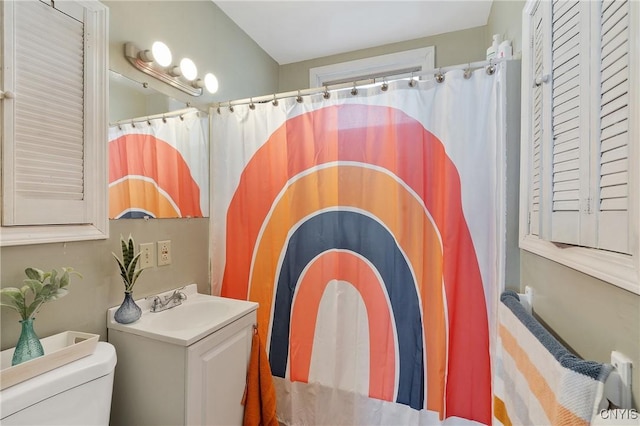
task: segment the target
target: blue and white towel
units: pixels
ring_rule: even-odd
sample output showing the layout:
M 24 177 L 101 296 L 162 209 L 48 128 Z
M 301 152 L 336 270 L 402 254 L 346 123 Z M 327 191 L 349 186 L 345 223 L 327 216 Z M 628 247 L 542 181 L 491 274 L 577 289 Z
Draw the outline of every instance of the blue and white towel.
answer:
M 599 404 L 603 397 L 605 381 L 612 369 L 611 365 L 581 359 L 571 353 L 546 330 L 520 303 L 517 293 L 507 290 L 502 294 L 498 309 L 498 343 L 496 354 L 494 388 L 494 416 L 497 422 L 506 426 L 511 424 L 524 425 L 552 424 L 557 425 L 589 425 L 597 413 Z

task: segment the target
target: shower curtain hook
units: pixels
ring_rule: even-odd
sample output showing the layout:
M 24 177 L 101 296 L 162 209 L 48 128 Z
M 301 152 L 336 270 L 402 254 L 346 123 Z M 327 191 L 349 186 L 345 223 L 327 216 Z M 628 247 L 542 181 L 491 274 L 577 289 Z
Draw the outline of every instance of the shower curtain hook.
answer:
M 219 103 L 216 110 L 219 115 L 221 115 L 220 105 Z
M 122 128 L 120 123 L 117 124 L 119 130 L 122 131 Z
M 166 123 L 167 121 L 165 114 L 164 116 L 163 114 L 162 119 L 163 123 Z
M 489 65 L 486 70 L 486 73 L 489 75 L 493 75 L 495 72 L 496 68 L 494 64 L 493 63 L 493 59 L 490 59 Z
M 149 127 L 150 125 L 151 127 L 151 123 L 149 118 L 148 116 L 146 121 Z
M 298 92 L 296 99 L 296 102 L 301 103 L 303 102 L 303 99 L 301 95 L 301 91 L 299 89 Z
M 358 90 L 356 86 L 356 82 L 354 80 L 353 85 L 353 87 L 351 91 L 351 95 L 354 96 L 356 96 L 358 94 Z
M 184 116 L 181 114 L 179 117 L 181 121 L 184 121 Z
M 383 91 L 387 91 L 388 89 L 388 85 L 385 78 L 383 76 L 383 82 L 381 86 L 381 90 Z
M 326 85 L 324 86 L 325 90 L 323 94 L 323 98 L 325 99 L 329 99 L 330 97 L 330 93 L 328 92 L 328 88 Z
M 411 75 L 411 77 L 409 83 L 409 87 L 415 87 L 416 83 L 416 81 L 414 79 L 414 73 L 412 70 Z
M 133 128 L 136 128 L 135 123 L 132 119 L 131 124 Z
M 279 103 L 277 99 L 276 94 L 273 94 L 273 99 L 272 103 L 275 108 L 276 105 L 277 107 Z
M 249 108 L 252 110 L 255 110 L 255 104 L 253 102 L 252 98 L 250 98 Z
M 435 78 L 438 83 L 442 83 L 446 77 L 442 74 L 441 69 L 440 67 L 438 70 L 438 73 L 435 74 Z
M 471 67 L 469 62 L 467 67 L 464 72 L 464 77 L 465 79 L 469 79 L 472 75 L 472 72 Z
M 231 101 L 227 102 L 229 103 L 228 107 L 230 112 L 232 113 L 234 112 L 234 108 L 231 103 Z

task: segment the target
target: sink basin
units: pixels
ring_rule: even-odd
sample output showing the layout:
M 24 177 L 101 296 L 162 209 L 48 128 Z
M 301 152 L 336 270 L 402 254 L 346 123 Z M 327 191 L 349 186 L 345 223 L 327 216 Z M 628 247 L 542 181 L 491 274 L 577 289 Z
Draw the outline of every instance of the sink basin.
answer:
M 172 331 L 182 330 L 188 328 L 198 328 L 206 326 L 213 323 L 219 322 L 225 318 L 229 313 L 230 308 L 228 303 L 214 299 L 203 299 L 189 303 L 188 299 L 179 306 L 157 313 L 149 313 L 150 326 L 163 330 Z
M 142 310 L 142 315 L 140 319 L 130 324 L 121 324 L 115 321 L 114 316 L 117 306 L 107 310 L 107 326 L 110 332 L 125 332 L 184 346 L 188 346 L 248 314 L 256 310 L 259 304 L 253 302 L 213 296 L 197 293 L 197 284 L 191 284 L 180 289 L 187 297 L 180 305 L 157 313 L 150 312 L 152 298 L 135 300 Z M 173 294 L 172 290 L 159 295 L 163 296 Z

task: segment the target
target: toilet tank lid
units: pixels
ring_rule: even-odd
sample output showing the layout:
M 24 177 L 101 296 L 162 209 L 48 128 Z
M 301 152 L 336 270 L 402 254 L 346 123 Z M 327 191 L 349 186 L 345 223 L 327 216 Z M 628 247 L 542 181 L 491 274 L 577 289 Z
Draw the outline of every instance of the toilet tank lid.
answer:
M 115 348 L 108 342 L 98 342 L 92 354 L 62 366 L 0 391 L 0 418 L 4 418 L 16 412 L 26 408 L 45 399 L 66 391 L 70 389 L 112 373 L 116 364 L 116 355 Z

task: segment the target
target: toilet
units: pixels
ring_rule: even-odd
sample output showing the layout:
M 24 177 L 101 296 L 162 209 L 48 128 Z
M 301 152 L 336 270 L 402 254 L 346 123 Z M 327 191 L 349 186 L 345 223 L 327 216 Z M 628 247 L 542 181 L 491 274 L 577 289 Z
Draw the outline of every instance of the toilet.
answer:
M 98 342 L 92 354 L 0 391 L 0 422 L 3 426 L 16 425 L 100 425 L 107 426 L 109 422 L 116 355 L 114 346 L 105 342 Z

